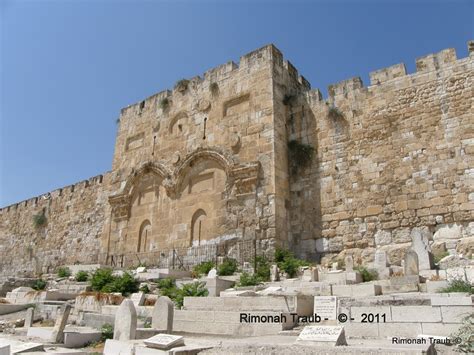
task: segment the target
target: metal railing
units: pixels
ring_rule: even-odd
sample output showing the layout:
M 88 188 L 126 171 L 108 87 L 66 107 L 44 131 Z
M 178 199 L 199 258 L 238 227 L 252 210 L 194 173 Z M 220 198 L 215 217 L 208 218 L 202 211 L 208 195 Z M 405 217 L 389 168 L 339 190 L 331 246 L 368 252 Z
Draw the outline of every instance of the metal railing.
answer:
M 264 256 L 271 261 L 272 255 L 267 251 L 265 246 L 259 241 L 253 239 L 251 240 L 228 241 L 217 244 L 207 244 L 198 246 L 173 248 L 147 252 L 141 252 L 118 254 L 102 254 L 100 257 L 100 262 L 108 266 L 121 268 L 134 267 L 141 265 L 152 266 L 160 268 L 165 268 L 187 270 L 191 270 L 194 266 L 206 261 L 212 261 L 217 265 L 221 264 L 226 258 L 231 258 L 236 260 L 239 266 L 243 267 L 245 263 L 249 263 L 252 268 L 257 256 Z

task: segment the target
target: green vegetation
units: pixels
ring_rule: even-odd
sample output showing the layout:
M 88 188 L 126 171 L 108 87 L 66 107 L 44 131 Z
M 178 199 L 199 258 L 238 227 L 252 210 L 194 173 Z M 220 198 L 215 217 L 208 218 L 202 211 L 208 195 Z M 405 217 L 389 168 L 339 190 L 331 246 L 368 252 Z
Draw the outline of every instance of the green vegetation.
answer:
M 39 290 L 37 291 L 44 290 L 46 287 L 47 283 L 46 281 L 42 279 L 37 279 L 32 287 L 35 290 Z
M 291 94 L 285 94 L 285 95 L 282 101 L 285 106 L 291 105 L 295 100 L 296 98 L 296 96 Z
M 110 323 L 105 323 L 101 328 L 101 339 L 104 343 L 107 339 L 112 339 L 113 337 L 114 330 L 113 325 L 109 324 Z
M 289 161 L 292 174 L 296 174 L 299 168 L 303 168 L 309 165 L 314 155 L 314 148 L 309 145 L 301 143 L 295 140 L 291 140 L 288 144 Z
M 240 277 L 238 284 L 238 286 L 244 287 L 245 286 L 254 286 L 259 284 L 261 282 L 260 281 L 255 273 L 253 275 L 246 272 L 243 272 Z
M 216 82 L 212 82 L 214 83 L 211 83 L 210 88 L 210 92 L 211 90 L 212 95 L 216 96 L 217 95 L 219 91 L 219 87 L 217 83 Z
M 138 288 L 138 282 L 134 278 L 129 272 L 125 272 L 122 276 L 114 276 L 112 273 L 112 269 L 105 268 L 96 270 L 90 279 L 90 283 L 93 291 L 105 292 L 108 293 L 119 292 L 123 295 L 127 295 L 131 293 L 137 292 Z
M 150 290 L 147 284 L 144 285 L 139 288 L 139 292 L 140 291 L 146 294 L 150 293 Z
M 333 120 L 344 119 L 344 116 L 342 112 L 336 107 L 332 106 L 331 108 L 330 106 L 328 113 L 328 117 Z
M 57 273 L 58 277 L 65 278 L 71 276 L 71 272 L 69 268 L 67 267 L 60 267 L 57 269 Z
M 181 288 L 177 287 L 174 279 L 168 278 L 159 280 L 158 287 L 162 296 L 166 296 L 170 298 L 179 308 L 183 306 L 184 297 L 190 296 L 195 297 L 204 297 L 208 295 L 208 291 L 205 287 L 205 282 L 196 282 L 184 284 Z
M 474 293 L 473 286 L 468 282 L 463 279 L 459 278 L 457 278 L 449 282 L 447 287 L 440 290 L 441 293 L 462 292 L 472 294 Z
M 309 266 L 310 264 L 308 261 L 302 260 L 294 257 L 293 253 L 288 250 L 277 248 L 275 252 L 275 260 L 280 270 L 284 271 L 289 276 L 287 277 L 292 278 L 296 276 L 299 267 L 304 266 Z
M 270 268 L 270 264 L 268 260 L 263 256 L 257 256 L 256 259 L 256 272 L 255 274 L 258 280 L 263 282 L 270 281 L 270 273 L 271 275 Z
M 197 265 L 193 268 L 193 273 L 195 277 L 199 277 L 202 275 L 207 275 L 209 272 L 214 266 L 215 265 L 213 261 L 204 261 Z
M 450 335 L 450 339 L 458 339 L 462 340 L 455 346 L 459 351 L 463 353 L 469 353 L 474 354 L 474 313 L 470 313 L 470 314 L 463 318 L 461 327 L 454 334 Z
M 88 280 L 89 276 L 88 272 L 80 270 L 80 271 L 77 272 L 75 276 L 75 280 L 79 282 L 84 282 Z
M 177 89 L 179 91 L 183 92 L 187 90 L 189 84 L 189 80 L 185 79 L 180 79 L 182 80 L 177 81 L 175 85 L 175 89 Z
M 162 110 L 165 111 L 169 108 L 170 104 L 170 100 L 168 98 L 164 98 L 160 101 L 159 105 Z
M 238 268 L 238 264 L 236 260 L 230 258 L 226 258 L 223 262 L 222 264 L 217 267 L 217 274 L 220 276 L 227 276 L 232 275 L 236 272 Z
M 359 271 L 361 274 L 363 281 L 363 282 L 367 282 L 375 280 L 378 278 L 378 274 L 376 270 L 370 270 L 365 267 L 361 266 L 357 267 L 354 267 L 354 270 Z
M 33 215 L 33 223 L 35 228 L 39 228 L 45 226 L 47 223 L 47 218 L 45 214 L 45 213 L 44 209 L 43 211 L 37 214 Z

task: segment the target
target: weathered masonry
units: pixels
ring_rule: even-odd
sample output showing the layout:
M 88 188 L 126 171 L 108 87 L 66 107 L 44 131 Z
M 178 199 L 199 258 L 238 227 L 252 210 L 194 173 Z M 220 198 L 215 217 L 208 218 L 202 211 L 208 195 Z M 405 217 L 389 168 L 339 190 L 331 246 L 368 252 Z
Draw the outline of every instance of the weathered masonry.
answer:
M 165 256 L 174 248 L 187 249 L 190 259 L 200 247 L 251 239 L 269 253 L 277 245 L 289 247 L 302 257 L 327 261 L 351 253 L 360 263 L 372 262 L 376 250 L 387 250 L 391 263 L 398 264 L 409 246 L 413 231 L 427 235 L 433 248 L 441 246 L 465 254 L 472 253 L 474 245 L 474 145 L 473 80 L 474 44 L 470 41 L 468 58 L 457 59 L 455 50 L 449 49 L 417 59 L 417 73 L 407 74 L 403 63 L 370 73 L 370 86 L 364 87 L 360 78 L 353 78 L 330 86 L 327 100 L 303 78 L 272 44 L 243 56 L 238 65 L 230 62 L 208 71 L 203 76 L 179 81 L 173 90 L 166 90 L 122 110 L 119 121 L 112 170 L 100 176 L 0 209 L 0 275 L 41 273 L 62 264 L 108 262 L 120 255 L 131 255 L 130 263 Z

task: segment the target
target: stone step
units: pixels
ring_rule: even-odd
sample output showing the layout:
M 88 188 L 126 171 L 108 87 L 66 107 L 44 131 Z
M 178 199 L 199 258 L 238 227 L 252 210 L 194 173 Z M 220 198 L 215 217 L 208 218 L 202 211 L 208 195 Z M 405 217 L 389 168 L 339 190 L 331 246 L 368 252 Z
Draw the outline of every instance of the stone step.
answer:
M 175 310 L 173 326 L 173 331 L 177 332 L 207 334 L 222 335 L 255 336 L 277 334 L 281 331 L 291 329 L 296 325 L 289 314 L 286 314 L 286 321 L 280 322 L 262 322 L 249 322 L 241 321 L 241 312 L 201 310 Z M 259 312 L 243 313 L 251 316 L 272 317 L 275 321 L 274 317 L 279 317 L 283 314 L 279 312 L 267 312 Z M 250 321 L 250 316 L 246 318 Z
M 254 297 L 184 297 L 184 309 L 189 310 L 203 310 L 226 311 L 261 311 L 292 312 L 295 310 L 297 302 L 296 296 L 258 296 Z

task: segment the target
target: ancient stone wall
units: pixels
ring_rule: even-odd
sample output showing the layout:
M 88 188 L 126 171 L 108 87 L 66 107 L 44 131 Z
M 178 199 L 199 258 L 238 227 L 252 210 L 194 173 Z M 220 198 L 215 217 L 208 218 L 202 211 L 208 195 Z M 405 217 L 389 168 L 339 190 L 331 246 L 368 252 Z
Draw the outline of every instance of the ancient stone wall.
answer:
M 238 65 L 231 62 L 207 71 L 203 76 L 177 82 L 174 89 L 161 92 L 121 110 L 111 172 L 0 210 L 0 274 L 44 272 L 67 263 L 110 262 L 110 257 L 128 254 L 133 262 L 143 261 L 142 254 L 150 254 L 152 261 L 174 248 L 192 248 L 239 240 L 260 240 L 259 247 L 271 252 L 273 247 L 279 244 L 292 249 L 301 257 L 326 261 L 354 254 L 356 262 L 373 262 L 375 250 L 387 250 L 391 263 L 399 263 L 416 230 L 427 236 L 433 249 L 470 253 L 474 245 L 473 140 L 473 54 L 471 45 L 470 57 L 458 60 L 453 49 L 417 59 L 417 73 L 408 75 L 402 63 L 370 74 L 371 84 L 365 88 L 358 77 L 329 86 L 329 99 L 323 100 L 319 90 L 311 90 L 310 85 L 272 44 L 242 56 Z M 33 219 L 44 212 L 47 224 L 34 226 Z
M 414 229 L 426 234 L 434 250 L 451 250 L 470 254 L 474 245 L 474 198 L 473 189 L 474 167 L 473 53 L 467 58 L 457 60 L 453 48 L 417 59 L 417 72 L 408 76 L 403 63 L 370 73 L 371 85 L 365 88 L 358 77 L 329 86 L 329 100 L 322 100 L 319 91 L 315 90 L 306 93 L 306 100 L 310 108 L 309 112 L 304 104 L 292 109 L 305 112 L 291 118 L 296 129 L 289 133 L 290 139 L 299 138 L 315 147 L 315 157 L 310 167 L 303 169 L 291 179 L 291 207 L 293 239 L 301 238 L 301 242 L 294 245 L 301 255 L 310 255 L 315 249 L 321 256 L 343 258 L 345 253 L 354 254 L 359 261 L 371 262 L 376 249 L 387 250 L 391 263 L 399 263 L 404 251 L 410 246 Z M 312 200 L 318 195 L 319 203 Z M 316 225 L 310 223 L 312 217 Z
M 97 263 L 100 251 L 100 241 L 105 214 L 107 210 L 107 189 L 109 174 L 104 174 L 89 179 L 7 207 L 0 210 L 0 275 L 32 275 L 55 270 L 60 265 L 79 263 Z M 45 218 L 34 217 L 44 215 Z

